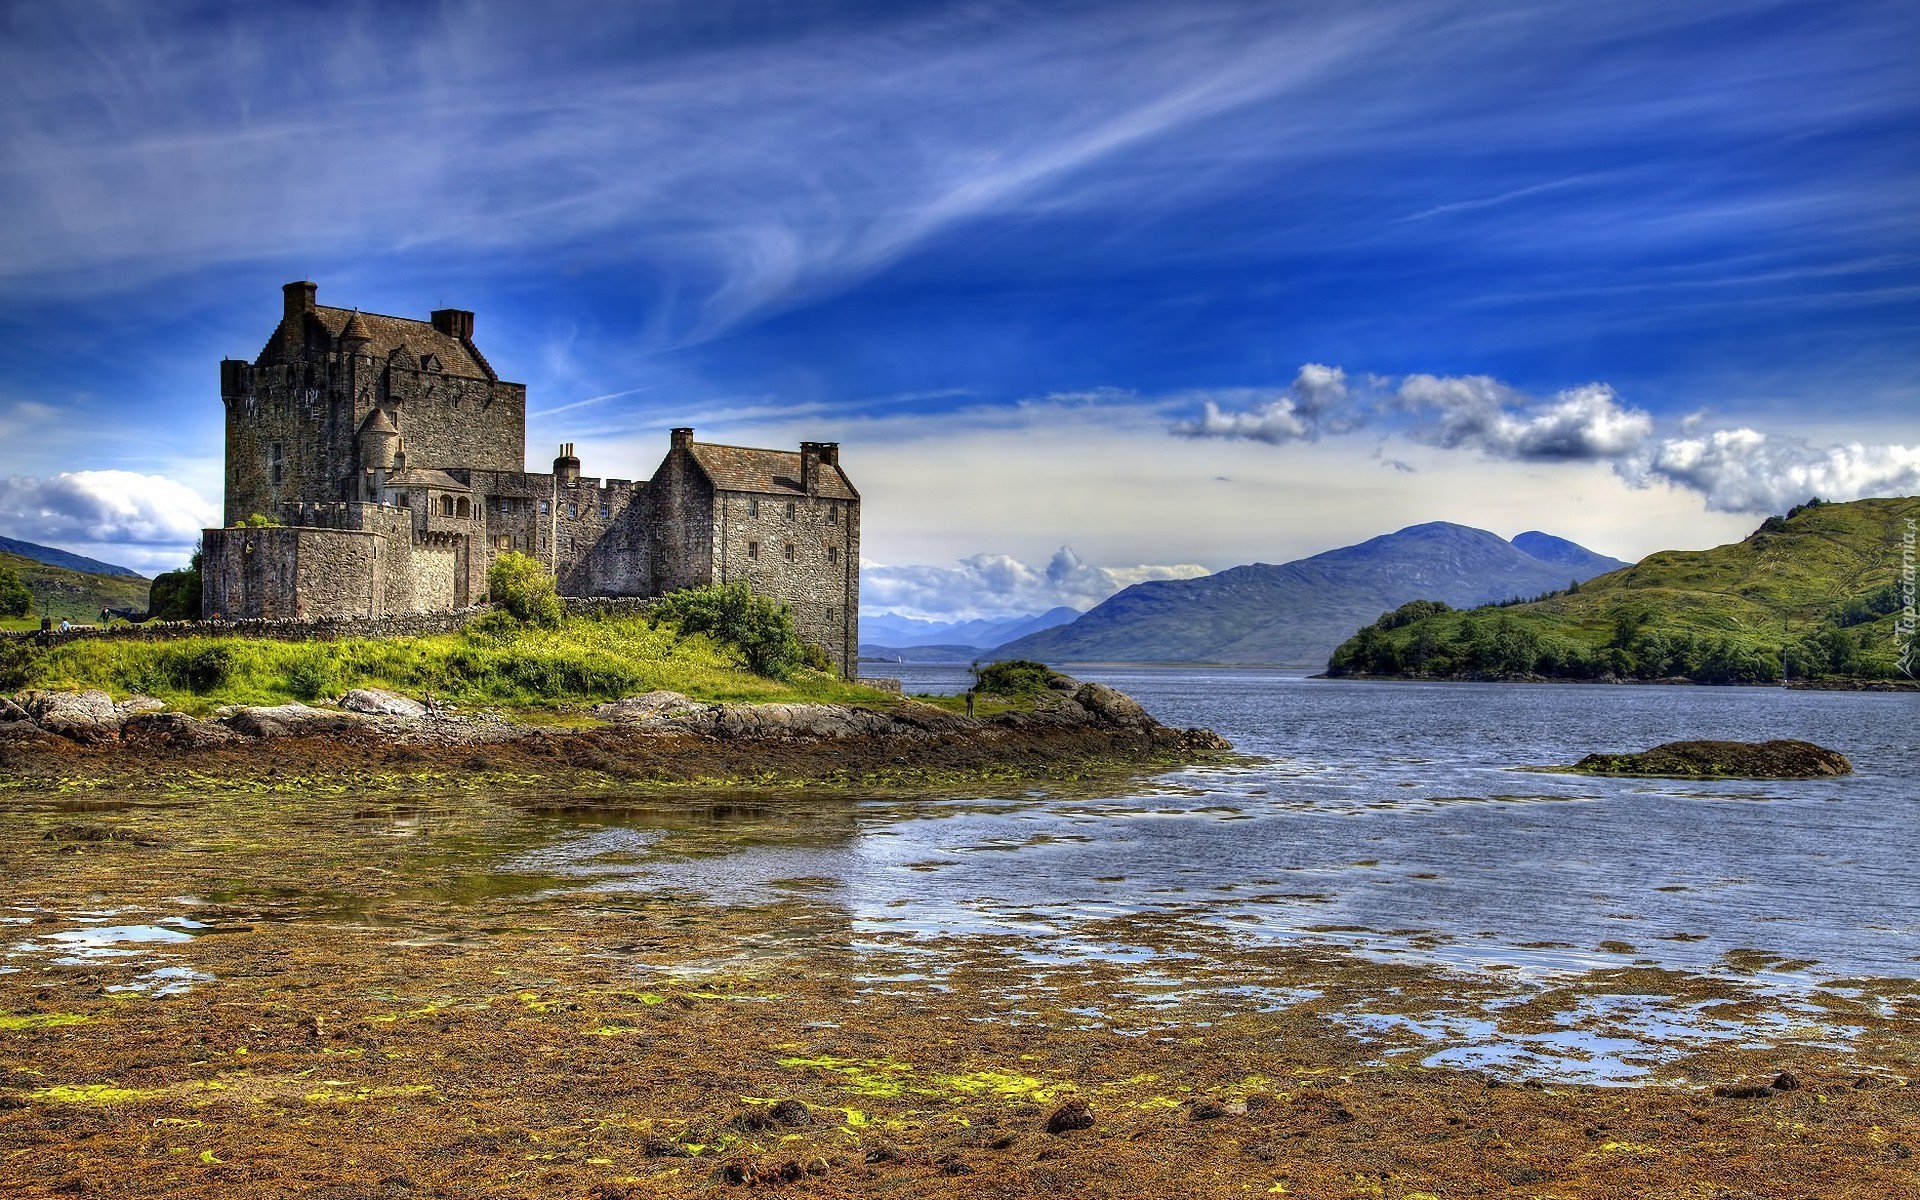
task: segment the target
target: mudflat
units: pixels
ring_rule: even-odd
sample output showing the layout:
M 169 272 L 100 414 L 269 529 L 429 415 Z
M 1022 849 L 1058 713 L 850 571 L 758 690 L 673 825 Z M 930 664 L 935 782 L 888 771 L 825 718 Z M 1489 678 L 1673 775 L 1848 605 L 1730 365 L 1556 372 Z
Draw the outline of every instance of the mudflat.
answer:
M 1639 1057 L 1615 1036 L 1637 997 L 1669 996 L 1671 1010 L 1710 1006 L 1724 1030 L 1773 1013 L 1761 963 L 1710 977 L 1624 966 L 1522 987 L 1508 975 L 1342 951 L 1336 943 L 1240 943 L 1180 918 L 1087 917 L 1069 946 L 1004 930 L 928 937 L 850 912 L 833 878 L 774 879 L 750 902 L 675 892 L 672 862 L 725 854 L 743 839 L 854 837 L 856 807 L 916 800 L 877 790 L 608 787 L 596 774 L 469 786 L 438 772 L 398 788 L 389 777 L 290 777 L 261 758 L 242 780 L 202 773 L 191 787 L 10 785 L 1 795 L 0 1191 L 19 1196 L 627 1197 L 735 1194 L 981 1196 L 1889 1196 L 1911 1186 L 1920 1121 L 1914 1088 L 1920 1014 L 1911 980 L 1857 980 L 1795 1001 L 1797 1027 L 1761 1040 L 1726 1035 Z M 1494 1018 L 1533 1054 L 1454 1061 L 1433 1053 L 1432 1025 Z M 1612 1056 L 1614 1085 L 1573 1082 L 1553 1065 Z M 626 867 L 653 859 L 652 884 L 620 887 Z M 1017 806 L 1024 789 L 972 793 Z

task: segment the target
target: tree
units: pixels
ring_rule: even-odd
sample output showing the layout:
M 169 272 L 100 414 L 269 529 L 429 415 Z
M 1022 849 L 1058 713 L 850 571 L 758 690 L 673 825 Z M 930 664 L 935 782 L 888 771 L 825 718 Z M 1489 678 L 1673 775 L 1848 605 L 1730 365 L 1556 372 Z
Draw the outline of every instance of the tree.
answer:
M 32 606 L 33 596 L 14 569 L 9 566 L 0 566 L 0 616 L 11 617 L 21 617 L 28 614 Z
M 499 555 L 488 569 L 488 600 L 523 623 L 544 628 L 553 628 L 559 625 L 563 611 L 554 578 L 536 558 L 510 550 Z
M 795 628 L 789 607 L 753 593 L 743 581 L 685 589 L 665 596 L 649 613 L 650 622 L 657 625 L 663 621 L 673 624 L 682 635 L 704 633 L 738 648 L 749 670 L 772 679 L 787 680 L 804 661 L 805 649 Z

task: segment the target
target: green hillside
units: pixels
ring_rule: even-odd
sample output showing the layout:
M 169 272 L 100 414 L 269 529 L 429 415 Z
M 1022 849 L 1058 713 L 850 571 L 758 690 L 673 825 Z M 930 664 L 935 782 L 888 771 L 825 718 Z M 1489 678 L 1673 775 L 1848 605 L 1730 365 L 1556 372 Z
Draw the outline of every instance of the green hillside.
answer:
M 1899 677 L 1898 620 L 1903 540 L 1920 520 L 1920 497 L 1800 505 L 1784 517 L 1772 517 L 1742 542 L 1697 552 L 1669 551 L 1534 602 L 1457 611 L 1424 600 L 1408 604 L 1360 631 L 1334 651 L 1328 673 L 1449 678 L 1539 676 L 1552 678 L 1681 679 L 1714 683 L 1779 681 L 1783 665 L 1792 678 L 1882 679 Z
M 12 568 L 34 596 L 30 615 L 20 619 L 0 618 L 0 629 L 39 628 L 43 608 L 57 625 L 63 619 L 78 622 L 97 623 L 102 607 L 146 609 L 150 581 L 137 575 L 100 575 L 71 570 L 11 553 L 0 552 L 0 567 Z

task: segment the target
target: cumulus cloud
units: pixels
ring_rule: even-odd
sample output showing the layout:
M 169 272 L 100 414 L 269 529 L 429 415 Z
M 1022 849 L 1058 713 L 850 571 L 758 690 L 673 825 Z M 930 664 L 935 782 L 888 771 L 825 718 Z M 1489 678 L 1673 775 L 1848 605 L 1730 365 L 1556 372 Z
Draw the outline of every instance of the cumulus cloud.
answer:
M 1446 377 L 1418 374 L 1403 379 L 1396 396 L 1399 406 L 1423 420 L 1411 432 L 1419 440 L 1444 448 L 1473 448 L 1494 457 L 1528 460 L 1588 461 L 1609 459 L 1634 451 L 1654 433 L 1653 418 L 1647 411 L 1623 407 L 1613 389 L 1600 382 L 1564 390 L 1548 401 L 1532 401 L 1498 381 L 1486 376 Z
M 1044 566 L 1035 566 L 1003 554 L 977 554 L 959 560 L 957 566 L 862 564 L 862 608 L 874 611 L 887 611 L 920 618 L 969 619 L 1041 612 L 1061 604 L 1085 610 L 1138 581 L 1191 578 L 1209 574 L 1207 568 L 1194 564 L 1107 567 L 1086 562 L 1069 547 L 1062 546 Z
M 41 478 L 16 476 L 0 480 L 0 527 L 15 537 L 42 543 L 171 547 L 191 546 L 202 528 L 217 523 L 217 509 L 191 489 L 167 477 L 117 470 L 85 470 Z
M 1173 433 L 1194 438 L 1210 437 L 1253 440 L 1273 444 L 1316 439 L 1324 433 L 1347 432 L 1363 422 L 1363 415 L 1347 409 L 1351 394 L 1343 369 L 1312 363 L 1302 366 L 1290 387 L 1278 392 L 1244 391 L 1208 394 L 1202 400 L 1202 413 L 1198 418 L 1174 424 Z M 1243 406 L 1236 410 L 1224 405 L 1237 403 Z
M 1658 481 L 1699 492 L 1711 510 L 1730 512 L 1778 512 L 1814 496 L 1838 502 L 1872 496 L 1920 493 L 1920 447 L 1853 443 L 1820 447 L 1796 438 L 1771 436 L 1745 426 L 1698 436 L 1665 439 L 1615 464 L 1617 472 L 1631 484 L 1643 487 Z

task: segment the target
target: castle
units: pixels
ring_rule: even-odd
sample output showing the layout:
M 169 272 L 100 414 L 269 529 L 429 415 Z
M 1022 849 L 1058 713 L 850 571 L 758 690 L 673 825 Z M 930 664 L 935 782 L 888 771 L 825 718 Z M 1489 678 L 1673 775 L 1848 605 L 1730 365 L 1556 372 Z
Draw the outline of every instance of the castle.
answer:
M 525 470 L 526 387 L 500 379 L 473 342 L 474 313 L 437 309 L 426 322 L 317 305 L 313 282 L 285 284 L 283 317 L 257 359 L 221 362 L 221 392 L 226 414 L 224 528 L 203 531 L 202 613 L 224 617 L 341 618 L 459 609 L 484 600 L 488 567 L 499 553 L 518 550 L 549 565 L 564 596 L 647 597 L 697 585 L 738 581 L 791 607 L 801 638 L 824 648 L 843 677 L 856 676 L 860 497 L 840 467 L 837 442 L 802 442 L 797 452 L 697 443 L 690 428 L 672 429 L 667 454 L 648 480 L 585 478 L 569 443 L 546 474 Z

